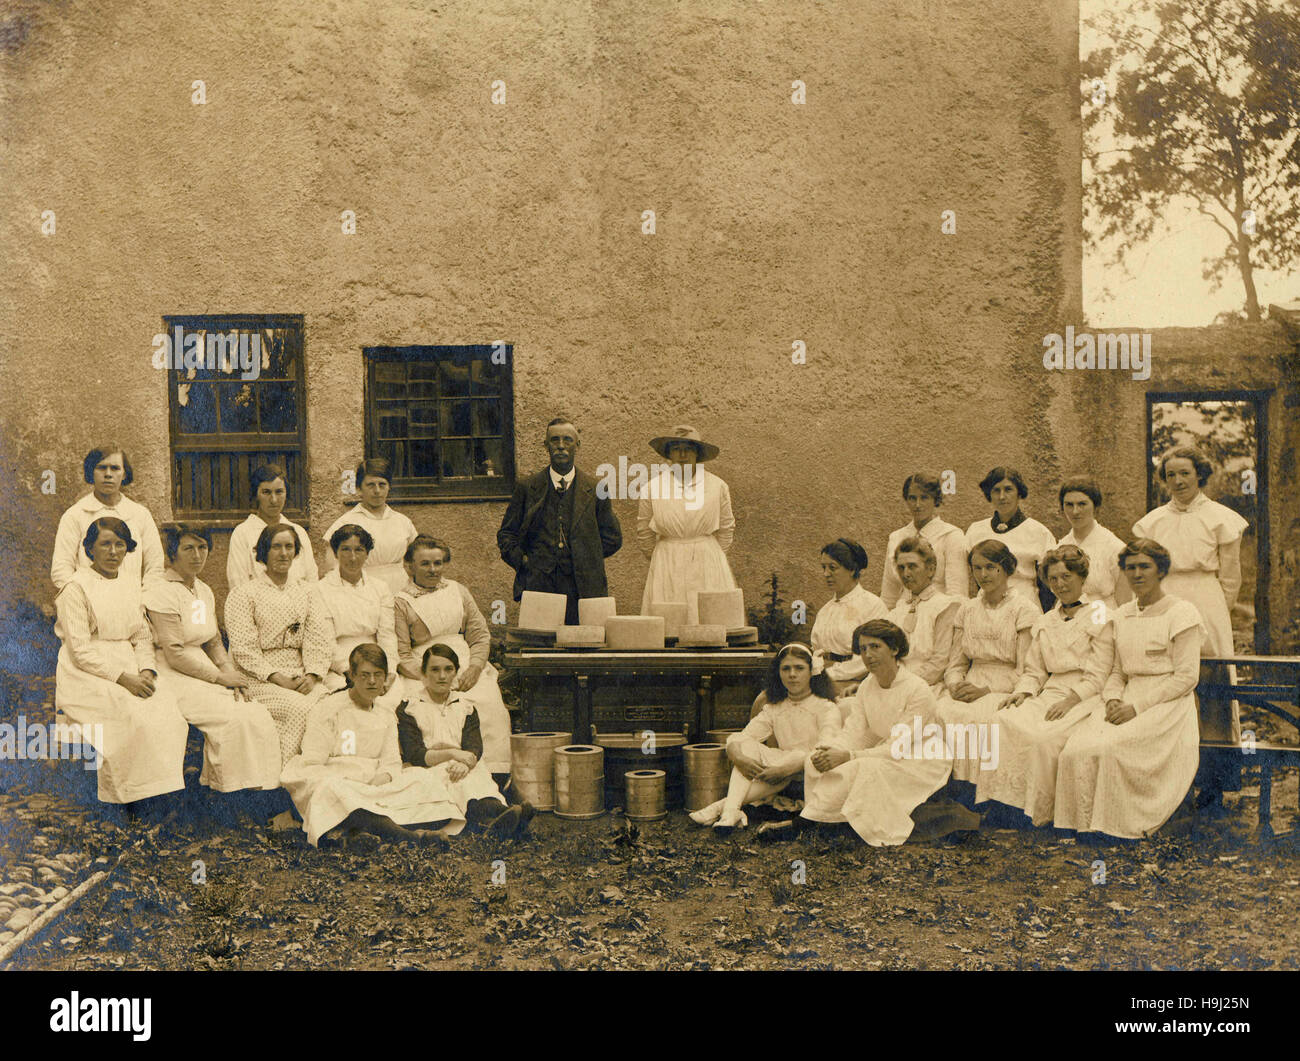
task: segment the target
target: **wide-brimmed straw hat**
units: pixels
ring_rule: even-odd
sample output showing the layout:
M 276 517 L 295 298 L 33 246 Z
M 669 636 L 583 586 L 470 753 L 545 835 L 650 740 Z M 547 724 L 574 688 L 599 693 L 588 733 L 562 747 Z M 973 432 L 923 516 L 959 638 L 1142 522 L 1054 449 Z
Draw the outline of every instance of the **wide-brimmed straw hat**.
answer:
M 671 429 L 670 434 L 653 438 L 649 445 L 662 456 L 667 457 L 667 449 L 670 444 L 685 442 L 693 444 L 697 448 L 698 460 L 702 462 L 716 458 L 720 452 L 719 447 L 704 441 L 696 428 L 689 425 L 677 425 Z

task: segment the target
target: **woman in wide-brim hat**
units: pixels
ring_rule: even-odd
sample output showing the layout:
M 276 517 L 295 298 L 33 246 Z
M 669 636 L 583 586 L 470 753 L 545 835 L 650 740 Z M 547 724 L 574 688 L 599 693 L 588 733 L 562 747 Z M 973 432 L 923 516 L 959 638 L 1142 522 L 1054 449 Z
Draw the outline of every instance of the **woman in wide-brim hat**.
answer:
M 695 427 L 680 424 L 668 434 L 652 439 L 649 445 L 669 462 L 667 466 L 655 466 L 638 503 L 637 542 L 650 559 L 641 613 L 648 614 L 653 603 L 686 603 L 689 623 L 698 623 L 698 592 L 737 588 L 726 555 L 733 541 L 735 525 L 728 484 L 699 465 L 718 456 L 720 448 L 704 441 Z

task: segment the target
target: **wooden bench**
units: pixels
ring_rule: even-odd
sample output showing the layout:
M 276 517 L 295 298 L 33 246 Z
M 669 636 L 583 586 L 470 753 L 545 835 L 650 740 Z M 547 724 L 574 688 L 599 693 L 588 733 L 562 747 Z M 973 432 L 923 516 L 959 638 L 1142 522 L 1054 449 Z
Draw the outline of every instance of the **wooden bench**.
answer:
M 1279 767 L 1300 766 L 1300 656 L 1239 656 L 1235 657 L 1207 657 L 1202 660 L 1202 675 L 1196 691 L 1200 707 L 1201 753 L 1203 767 L 1219 766 L 1224 772 L 1235 772 L 1245 767 L 1258 767 L 1260 771 L 1260 789 L 1258 813 L 1259 830 L 1262 838 L 1273 838 L 1271 822 L 1272 772 Z M 1259 708 L 1287 723 L 1298 735 L 1295 743 L 1257 740 L 1245 727 L 1241 739 L 1234 739 L 1231 730 L 1231 705 L 1233 700 Z M 1233 683 L 1228 680 L 1228 665 L 1237 667 L 1237 682 Z M 1300 837 L 1299 829 L 1292 836 Z

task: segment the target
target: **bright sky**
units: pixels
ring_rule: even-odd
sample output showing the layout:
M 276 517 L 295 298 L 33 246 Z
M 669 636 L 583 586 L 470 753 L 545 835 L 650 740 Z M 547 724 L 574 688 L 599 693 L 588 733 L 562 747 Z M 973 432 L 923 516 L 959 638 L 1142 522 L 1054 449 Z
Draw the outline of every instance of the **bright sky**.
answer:
M 1171 203 L 1150 241 L 1131 250 L 1121 267 L 1108 264 L 1113 259 L 1112 248 L 1084 249 L 1083 270 L 1083 302 L 1090 326 L 1106 327 L 1132 325 L 1140 327 L 1209 325 L 1220 311 L 1244 309 L 1245 295 L 1239 271 L 1231 270 L 1217 292 L 1202 277 L 1202 262 L 1225 242 L 1224 232 L 1189 203 Z M 1300 276 L 1296 272 L 1284 273 L 1255 269 L 1254 277 L 1260 306 L 1266 310 L 1269 303 L 1287 302 L 1300 297 Z M 1103 42 L 1088 30 L 1087 20 L 1106 8 L 1128 9 L 1128 0 L 1080 0 L 1080 54 L 1083 58 Z M 1089 168 L 1085 162 L 1083 180 L 1089 180 Z M 1093 105 L 1085 94 L 1081 106 Z

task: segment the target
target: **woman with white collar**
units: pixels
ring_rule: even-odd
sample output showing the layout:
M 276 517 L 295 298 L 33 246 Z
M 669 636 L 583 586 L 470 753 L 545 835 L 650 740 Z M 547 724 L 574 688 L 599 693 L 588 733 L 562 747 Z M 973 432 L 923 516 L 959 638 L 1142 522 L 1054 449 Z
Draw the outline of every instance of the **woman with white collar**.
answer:
M 250 477 L 250 488 L 253 510 L 247 518 L 231 532 L 227 562 L 227 576 L 228 592 L 252 580 L 266 568 L 256 556 L 258 540 L 268 526 L 282 525 L 293 528 L 299 544 L 288 575 L 291 581 L 317 581 L 318 573 L 310 539 L 304 528 L 283 517 L 282 513 L 287 503 L 287 476 L 283 468 L 276 464 L 264 464 L 255 469 Z
M 928 541 L 920 535 L 901 539 L 892 558 L 904 593 L 887 617 L 905 633 L 909 644 L 904 662 L 907 670 L 917 675 L 939 696 L 945 691 L 944 678 L 951 657 L 956 615 L 964 599 L 940 591 L 934 581 L 937 568 L 936 554 Z
M 907 538 L 922 537 L 930 544 L 935 560 L 933 582 L 939 592 L 961 600 L 968 597 L 967 551 L 963 531 L 936 515 L 942 502 L 942 484 L 938 476 L 918 471 L 904 479 L 903 498 L 912 517 L 912 522 L 890 533 L 885 554 L 885 569 L 882 579 L 881 598 L 887 609 L 893 609 L 905 590 L 892 563 L 901 542 Z
M 243 673 L 249 676 L 248 689 L 253 698 L 264 704 L 274 720 L 280 744 L 282 766 L 299 753 L 311 706 L 329 692 L 322 679 L 328 673 L 335 645 L 331 623 L 310 583 L 290 577 L 292 565 L 301 542 L 291 526 L 280 524 L 266 527 L 257 540 L 255 558 L 265 569 L 249 581 L 233 586 L 226 600 L 225 615 L 231 655 Z
M 357 645 L 371 643 L 381 646 L 390 669 L 386 685 L 377 702 L 382 707 L 395 707 L 401 695 L 398 673 L 399 650 L 395 630 L 394 597 L 386 582 L 375 575 L 365 563 L 373 551 L 374 540 L 363 526 L 346 523 L 334 530 L 329 542 L 337 566 L 312 586 L 321 606 L 332 622 L 335 644 L 333 659 L 324 680 L 330 691 L 346 687 L 350 655 Z
M 1076 546 L 1088 556 L 1089 575 L 1083 590 L 1091 601 L 1102 601 L 1110 610 L 1132 598 L 1131 590 L 1119 571 L 1118 556 L 1124 545 L 1123 540 L 1096 521 L 1096 514 L 1102 504 L 1102 492 L 1091 476 L 1081 475 L 1068 477 L 1061 485 L 1058 495 L 1061 509 L 1072 529 L 1058 540 L 1057 548 L 1067 545 Z
M 1013 692 L 1002 700 L 996 720 L 1000 728 L 1000 754 L 993 769 L 978 772 L 976 802 L 992 799 L 1020 809 L 1040 824 L 1052 819 L 1058 758 L 1072 731 L 1090 712 L 1077 706 L 1097 696 L 1110 672 L 1114 651 L 1113 610 L 1084 592 L 1090 573 L 1090 557 L 1076 545 L 1064 545 L 1048 552 L 1042 560 L 1041 575 L 1057 598 L 1057 604 L 1033 624 L 1023 670 Z
M 863 587 L 859 579 L 869 563 L 867 552 L 858 542 L 845 538 L 840 538 L 823 547 L 820 554 L 823 577 L 834 596 L 816 614 L 810 638 L 814 658 L 829 680 L 837 696 L 844 695 L 867 674 L 862 658 L 852 652 L 853 633 L 862 623 L 887 616 L 887 610 L 880 598 Z
M 1009 591 L 1025 595 L 1041 613 L 1043 604 L 1036 579 L 1037 565 L 1045 553 L 1056 546 L 1056 538 L 1046 526 L 1026 515 L 1020 502 L 1028 496 L 1028 487 L 1017 469 L 999 465 L 991 470 L 979 484 L 981 491 L 994 508 L 994 516 L 971 523 L 966 533 L 965 540 L 968 555 L 981 541 L 994 540 L 1003 543 L 1016 558 L 1017 564 L 1009 582 Z
M 164 568 L 163 548 L 155 521 L 147 508 L 122 493 L 122 488 L 133 483 L 133 471 L 129 459 L 120 446 L 111 443 L 92 447 L 83 461 L 84 482 L 92 485 L 92 492 L 82 497 L 65 511 L 58 524 L 51 565 L 51 578 L 57 590 L 61 590 L 78 570 L 92 566 L 82 546 L 89 526 L 99 517 L 108 516 L 123 520 L 140 546 L 126 554 L 121 564 L 121 575 L 138 584 L 153 583 L 161 578 Z
M 323 535 L 323 541 L 330 543 L 335 533 L 346 524 L 363 527 L 374 541 L 366 560 L 366 577 L 381 579 L 395 595 L 405 586 L 407 576 L 403 564 L 406 549 L 419 532 L 408 517 L 388 506 L 387 501 L 390 487 L 391 467 L 385 458 L 371 458 L 361 462 L 356 469 L 355 482 L 361 501 L 335 520 Z
M 1133 535 L 1157 540 L 1170 554 L 1171 566 L 1163 584 L 1164 593 L 1190 601 L 1197 609 L 1209 637 L 1202 646 L 1203 656 L 1234 656 L 1230 611 L 1235 604 L 1242 582 L 1240 548 L 1247 521 L 1233 510 L 1208 498 L 1202 490 L 1212 474 L 1213 466 L 1196 447 L 1181 446 L 1165 454 L 1159 462 L 1159 476 L 1169 492 L 1170 501 L 1147 514 L 1133 526 Z
M 641 612 L 646 615 L 654 603 L 686 603 L 690 625 L 698 623 L 698 592 L 736 589 L 736 583 L 725 555 L 733 542 L 735 522 L 727 483 L 698 465 L 719 455 L 719 447 L 703 441 L 699 432 L 688 424 L 675 427 L 672 434 L 651 439 L 650 446 L 671 463 L 644 487 L 638 505 L 637 542 L 650 559 Z

